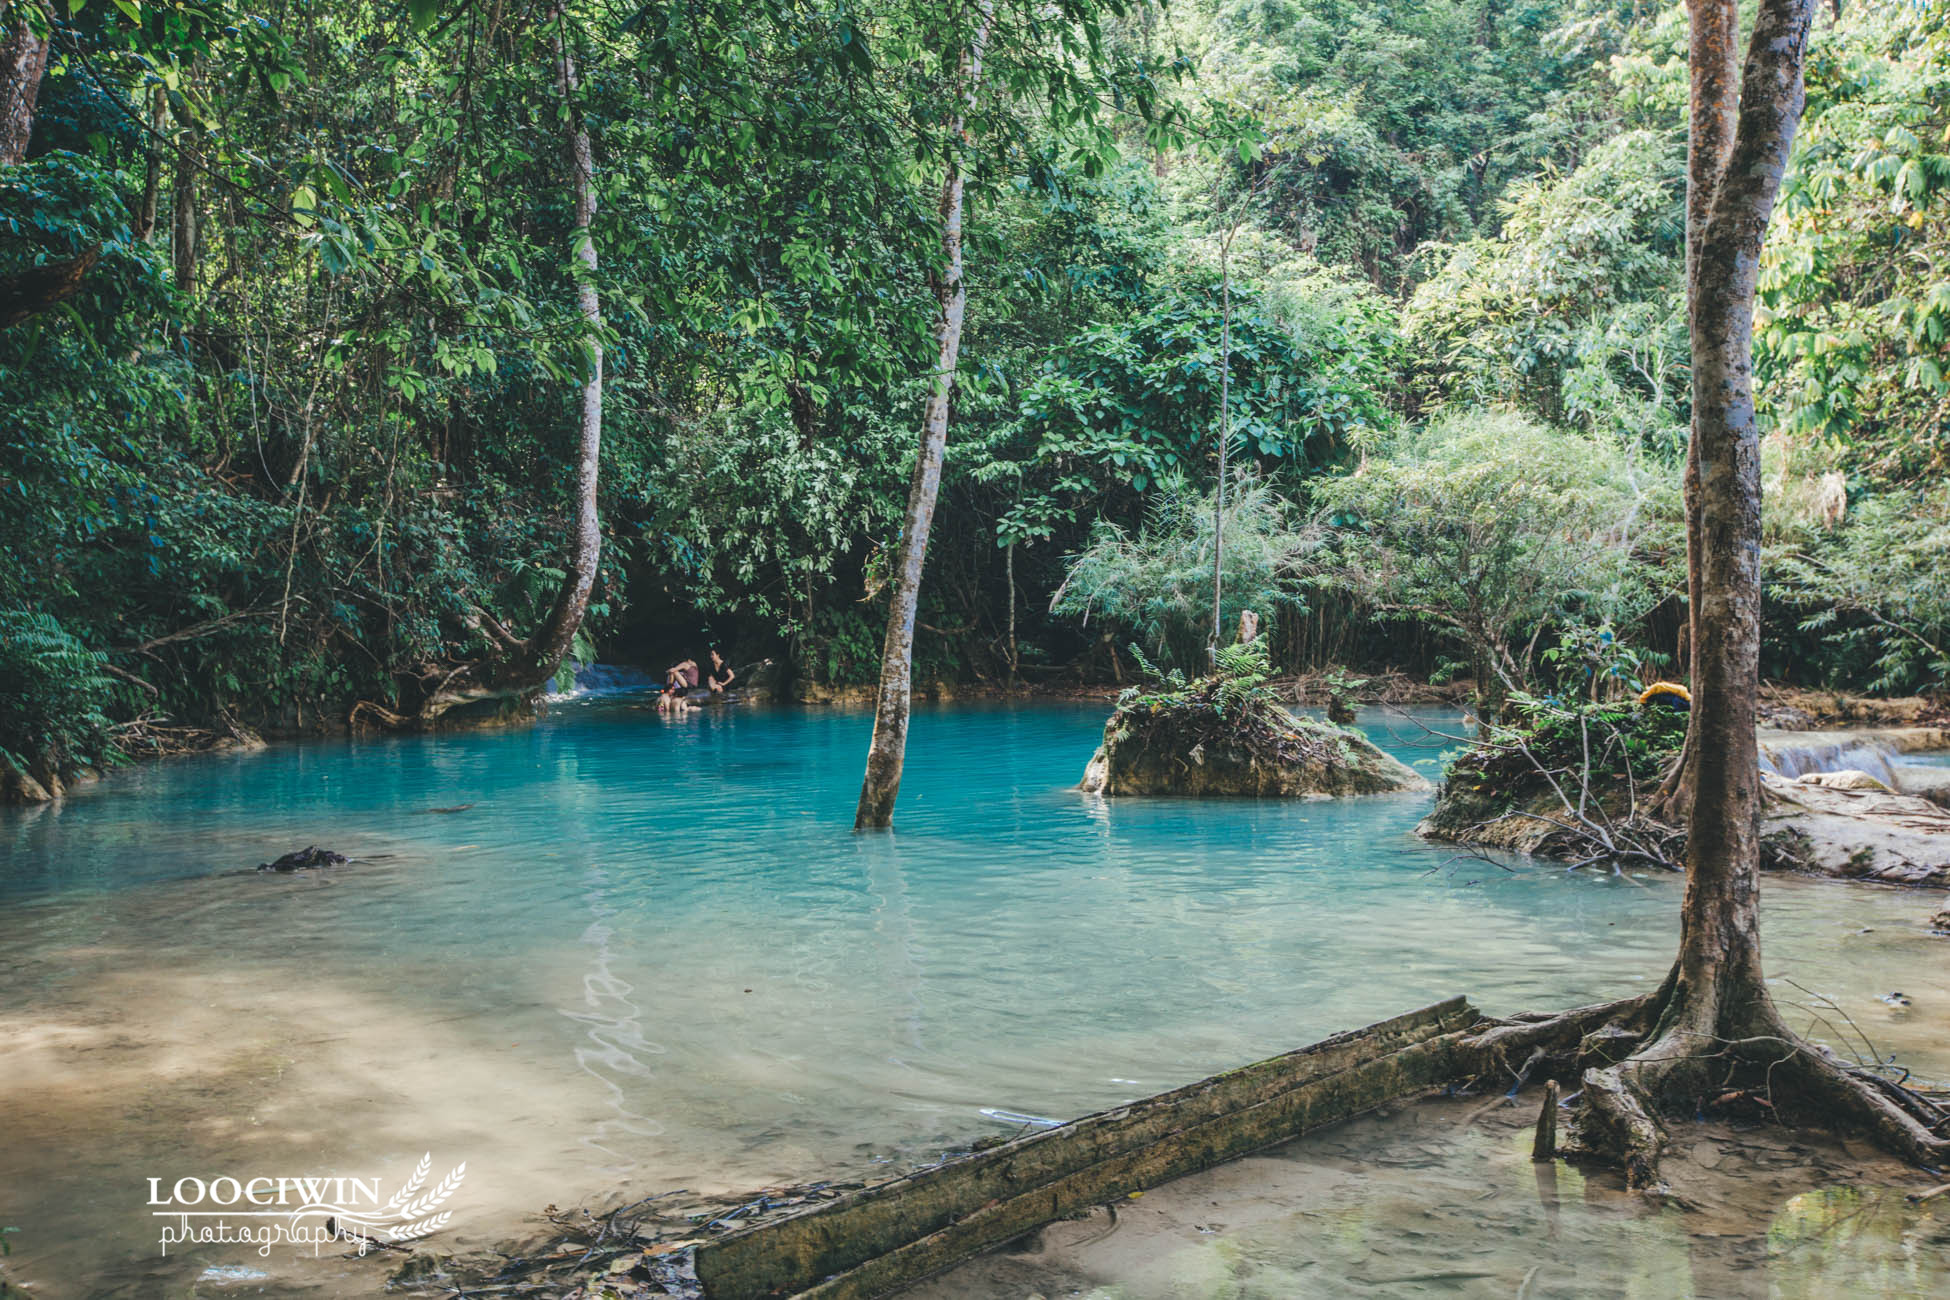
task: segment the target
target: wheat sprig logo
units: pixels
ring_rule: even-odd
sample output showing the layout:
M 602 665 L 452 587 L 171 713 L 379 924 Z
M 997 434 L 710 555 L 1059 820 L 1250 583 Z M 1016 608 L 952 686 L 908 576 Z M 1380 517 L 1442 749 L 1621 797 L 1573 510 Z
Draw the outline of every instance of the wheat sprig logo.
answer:
M 266 1253 L 276 1239 L 319 1246 L 324 1240 L 356 1240 L 361 1249 L 382 1239 L 397 1243 L 422 1239 L 448 1226 L 453 1212 L 442 1207 L 459 1191 L 468 1169 L 464 1161 L 429 1186 L 433 1165 L 430 1151 L 422 1155 L 409 1178 L 382 1204 L 382 1180 L 335 1176 L 315 1177 L 182 1177 L 165 1193 L 162 1179 L 150 1179 L 150 1206 L 155 1217 L 178 1221 L 164 1226 L 163 1248 L 172 1244 L 250 1241 Z

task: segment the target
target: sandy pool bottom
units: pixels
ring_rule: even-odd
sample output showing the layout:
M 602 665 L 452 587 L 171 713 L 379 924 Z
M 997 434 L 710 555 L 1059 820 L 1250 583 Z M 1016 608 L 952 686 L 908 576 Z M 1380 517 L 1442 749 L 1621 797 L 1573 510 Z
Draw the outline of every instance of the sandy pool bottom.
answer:
M 1687 1208 L 1654 1205 L 1625 1190 L 1616 1175 L 1529 1159 L 1535 1095 L 1513 1104 L 1439 1098 L 1393 1108 L 1058 1223 L 970 1262 L 910 1293 L 914 1300 L 1270 1300 L 1297 1297 L 1628 1297 L 1649 1300 L 1819 1300 L 1950 1296 L 1950 1195 L 1916 1205 L 1905 1198 L 1934 1180 L 1857 1143 L 1804 1132 L 1703 1123 L 1681 1132 L 1665 1173 Z

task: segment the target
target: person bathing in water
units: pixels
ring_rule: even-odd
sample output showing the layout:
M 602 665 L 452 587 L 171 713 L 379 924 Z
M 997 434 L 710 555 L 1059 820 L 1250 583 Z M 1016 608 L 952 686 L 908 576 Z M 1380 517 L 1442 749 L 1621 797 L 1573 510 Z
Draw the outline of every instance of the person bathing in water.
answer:
M 703 674 L 695 660 L 686 659 L 668 669 L 666 673 L 666 688 L 660 696 L 658 706 L 661 711 L 683 711 L 689 708 L 689 693 L 696 689 L 702 680 L 711 695 L 722 696 L 730 684 L 736 680 L 736 673 L 715 648 L 710 651 L 712 667 L 708 675 Z

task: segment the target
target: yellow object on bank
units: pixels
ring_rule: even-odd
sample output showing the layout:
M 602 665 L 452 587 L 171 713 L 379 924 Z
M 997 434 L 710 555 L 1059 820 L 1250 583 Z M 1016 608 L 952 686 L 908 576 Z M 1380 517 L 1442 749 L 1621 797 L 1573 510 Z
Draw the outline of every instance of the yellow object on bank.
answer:
M 1673 697 L 1690 707 L 1691 696 L 1688 688 L 1680 684 L 1668 682 L 1657 682 L 1644 689 L 1638 697 L 1637 702 L 1642 706 L 1664 697 Z

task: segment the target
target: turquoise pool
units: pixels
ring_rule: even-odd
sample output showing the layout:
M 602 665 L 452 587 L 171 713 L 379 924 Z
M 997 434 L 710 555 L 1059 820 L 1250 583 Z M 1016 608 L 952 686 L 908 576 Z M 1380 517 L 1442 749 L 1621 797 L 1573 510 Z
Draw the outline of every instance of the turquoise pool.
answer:
M 1105 715 L 1105 705 L 958 705 L 918 712 L 895 834 L 860 837 L 848 828 L 872 719 L 862 713 L 733 707 L 666 720 L 628 691 L 560 703 L 539 726 L 514 730 L 282 747 L 131 769 L 58 806 L 0 815 L 0 1223 L 17 1226 L 15 1272 L 55 1293 L 78 1276 L 97 1294 L 147 1294 L 232 1264 L 303 1286 L 351 1265 L 214 1247 L 161 1257 L 143 1206 L 149 1177 L 294 1167 L 360 1175 L 468 1161 L 450 1243 L 498 1241 L 529 1211 L 673 1187 L 747 1187 L 818 1176 L 874 1177 L 1009 1125 L 995 1113 L 1066 1118 L 1460 992 L 1495 1011 L 1613 997 L 1661 974 L 1674 942 L 1679 882 L 1462 858 L 1413 836 L 1428 796 L 1293 802 L 1096 801 L 1073 791 Z M 1916 923 L 1930 908 L 1912 894 L 1798 882 L 1768 889 L 1770 964 L 1837 1000 L 1926 1069 L 1950 1076 L 1946 978 Z M 1454 715 L 1371 713 L 1363 723 L 1380 742 L 1434 776 Z M 246 869 L 314 842 L 353 855 L 352 865 L 294 879 Z

